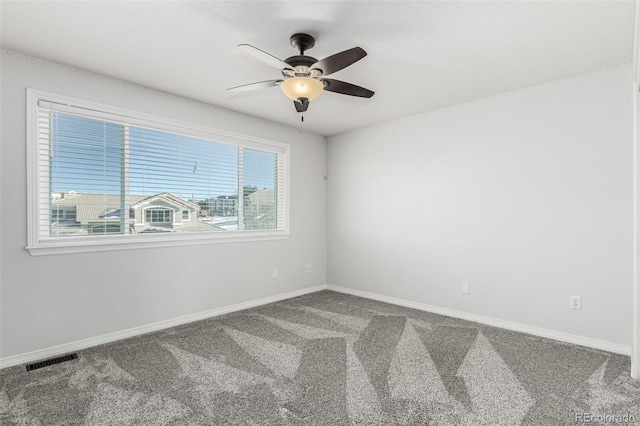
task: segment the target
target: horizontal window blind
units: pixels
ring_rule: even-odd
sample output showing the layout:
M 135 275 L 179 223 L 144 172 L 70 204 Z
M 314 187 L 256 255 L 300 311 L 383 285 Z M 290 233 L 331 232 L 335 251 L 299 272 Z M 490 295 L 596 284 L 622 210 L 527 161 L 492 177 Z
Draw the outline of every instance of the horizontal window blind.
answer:
M 286 183 L 287 175 L 286 146 L 237 135 L 216 134 L 214 129 L 192 128 L 157 118 L 131 116 L 47 99 L 39 99 L 36 108 L 37 204 L 36 223 L 36 242 L 80 239 L 96 237 L 115 238 L 138 238 L 147 234 L 186 235 L 190 234 L 233 235 L 251 231 L 286 231 Z

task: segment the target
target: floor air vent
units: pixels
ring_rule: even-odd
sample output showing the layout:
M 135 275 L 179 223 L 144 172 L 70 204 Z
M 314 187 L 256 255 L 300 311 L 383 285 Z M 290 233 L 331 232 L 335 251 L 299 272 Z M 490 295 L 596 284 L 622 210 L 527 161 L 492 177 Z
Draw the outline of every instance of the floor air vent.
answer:
M 26 365 L 26 370 L 29 371 L 60 363 L 79 358 L 76 353 L 70 354 L 42 361 Z

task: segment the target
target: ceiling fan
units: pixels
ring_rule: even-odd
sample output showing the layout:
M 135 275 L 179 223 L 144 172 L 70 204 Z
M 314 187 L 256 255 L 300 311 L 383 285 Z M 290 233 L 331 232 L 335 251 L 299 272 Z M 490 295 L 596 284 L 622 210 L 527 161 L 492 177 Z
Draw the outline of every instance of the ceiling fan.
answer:
M 280 86 L 284 93 L 293 101 L 297 112 L 301 113 L 307 111 L 310 101 L 314 99 L 324 90 L 341 94 L 366 98 L 370 98 L 375 94 L 371 90 L 346 82 L 325 77 L 349 66 L 368 55 L 361 47 L 355 47 L 335 54 L 321 60 L 305 55 L 305 52 L 315 46 L 315 40 L 312 36 L 302 33 L 296 33 L 289 38 L 292 46 L 299 50 L 300 54 L 288 58 L 283 61 L 266 52 L 248 44 L 242 44 L 238 45 L 242 50 L 260 60 L 268 65 L 281 70 L 282 79 L 257 82 L 234 87 L 226 89 L 230 92 L 240 92 L 276 86 Z

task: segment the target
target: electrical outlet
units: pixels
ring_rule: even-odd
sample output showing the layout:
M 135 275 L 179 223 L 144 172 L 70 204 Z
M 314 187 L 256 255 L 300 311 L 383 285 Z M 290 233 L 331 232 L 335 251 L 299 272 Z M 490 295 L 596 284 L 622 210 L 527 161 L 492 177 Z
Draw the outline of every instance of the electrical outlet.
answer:
M 570 296 L 570 308 L 580 310 L 581 308 L 581 296 Z
M 470 292 L 470 287 L 468 282 L 463 282 L 462 285 L 462 293 L 467 294 L 471 293 Z
M 276 268 L 274 268 L 272 274 L 272 278 L 274 279 L 278 279 L 278 269 Z
M 306 271 L 309 273 L 311 272 L 311 265 L 307 265 Z

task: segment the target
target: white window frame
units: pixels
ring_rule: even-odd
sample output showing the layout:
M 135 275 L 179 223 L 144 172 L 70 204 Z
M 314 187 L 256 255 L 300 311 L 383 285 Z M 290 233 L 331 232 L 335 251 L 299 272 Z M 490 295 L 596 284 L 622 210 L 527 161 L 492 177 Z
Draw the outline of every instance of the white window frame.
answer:
M 57 254 L 95 252 L 128 249 L 137 249 L 219 243 L 278 240 L 289 238 L 290 171 L 289 144 L 220 130 L 185 122 L 39 90 L 27 88 L 27 182 L 28 196 L 27 205 L 28 223 L 26 248 L 32 256 Z M 90 110 L 95 117 L 119 118 L 131 125 L 151 126 L 156 129 L 243 147 L 277 152 L 281 162 L 280 167 L 284 168 L 284 180 L 277 185 L 278 199 L 277 213 L 282 219 L 280 229 L 270 230 L 229 230 L 222 232 L 203 232 L 148 234 L 143 235 L 126 233 L 117 235 L 51 237 L 39 234 L 41 229 L 39 219 L 43 203 L 40 199 L 41 165 L 38 156 L 39 142 L 38 118 L 40 101 L 52 104 L 62 111 L 75 108 Z M 241 201 L 237 208 L 241 210 Z M 242 190 L 238 196 L 242 198 Z

